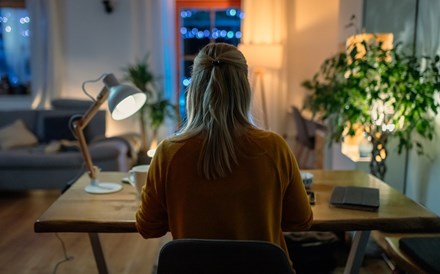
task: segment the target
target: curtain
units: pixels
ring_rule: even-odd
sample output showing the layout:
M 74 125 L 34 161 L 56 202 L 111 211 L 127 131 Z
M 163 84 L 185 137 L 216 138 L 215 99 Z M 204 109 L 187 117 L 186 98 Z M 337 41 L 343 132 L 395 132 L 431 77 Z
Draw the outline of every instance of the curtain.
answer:
M 160 79 L 161 88 L 163 88 L 166 97 L 172 100 L 175 98 L 176 85 L 175 66 L 175 10 L 175 0 L 136 0 L 131 2 L 132 8 L 132 12 L 131 16 L 136 16 L 136 20 L 133 20 L 134 40 L 135 55 L 140 56 L 144 56 L 149 53 L 149 60 L 155 73 Z
M 408 186 L 406 194 L 417 201 L 439 212 L 440 210 L 440 202 L 438 198 L 438 193 L 440 189 L 438 182 L 440 161 L 440 147 L 438 144 L 440 133 L 440 114 L 435 117 L 436 125 L 435 124 L 436 133 L 432 142 L 425 139 L 419 140 L 424 144 L 425 155 L 418 155 L 414 149 L 410 151 L 408 167 Z M 428 56 L 434 58 L 435 55 L 440 55 L 440 32 L 438 27 L 440 23 L 438 14 L 440 10 L 440 1 L 419 0 L 419 12 L 417 26 L 417 33 L 416 54 L 419 56 Z M 440 101 L 440 95 L 437 95 L 437 101 Z
M 135 16 L 132 27 L 133 31 L 134 49 L 133 55 L 138 56 L 144 56 L 149 53 L 149 63 L 153 72 L 159 79 L 157 88 L 164 90 L 164 96 L 175 105 L 176 92 L 177 76 L 175 73 L 176 69 L 175 46 L 175 0 L 134 0 L 129 3 L 132 7 L 131 16 Z M 158 137 L 159 141 L 168 136 L 173 134 L 176 128 L 175 121 L 171 119 L 167 119 L 164 126 L 160 127 Z M 147 138 L 151 139 L 152 130 L 147 130 Z
M 438 13 L 440 10 L 440 1 L 429 1 L 425 0 L 419 2 L 419 12 L 417 30 L 417 46 L 418 54 L 422 55 L 433 56 L 440 53 L 440 32 L 438 28 L 439 24 L 439 20 Z
M 32 93 L 34 97 L 32 105 L 32 108 L 49 108 L 51 100 L 57 97 L 61 94 L 61 79 L 63 63 L 61 40 L 62 19 L 61 12 L 61 5 L 62 1 L 56 0 L 27 0 L 26 4 L 31 20 L 30 26 L 31 34 L 31 79 Z
M 242 0 L 242 9 L 245 14 L 242 24 L 242 30 L 243 36 L 241 41 L 245 44 L 249 44 L 280 45 L 282 49 L 282 63 L 280 69 L 265 69 L 263 81 L 267 108 L 268 128 L 266 128 L 281 134 L 285 134 L 285 128 L 288 110 L 286 68 L 285 55 L 286 57 L 286 42 L 287 30 L 285 14 L 286 12 L 286 0 Z M 260 87 L 261 86 L 257 85 L 253 87 L 254 96 L 253 109 L 253 114 L 258 125 L 262 126 L 262 107 Z

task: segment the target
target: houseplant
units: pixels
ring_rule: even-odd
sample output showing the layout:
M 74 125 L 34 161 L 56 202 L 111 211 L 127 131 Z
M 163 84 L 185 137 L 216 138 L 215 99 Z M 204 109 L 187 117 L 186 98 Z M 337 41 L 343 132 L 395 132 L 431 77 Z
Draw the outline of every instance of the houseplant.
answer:
M 439 99 L 434 97 L 440 91 L 439 56 L 432 58 L 407 55 L 400 49 L 402 44 L 397 42 L 393 48 L 386 48 L 374 37 L 370 40 L 363 40 L 355 45 L 348 45 L 347 50 L 325 60 L 320 69 L 311 79 L 306 80 L 301 84 L 311 92 L 306 97 L 304 107 L 327 122 L 331 141 L 339 142 L 345 137 L 354 135 L 357 128 L 361 128 L 373 144 L 370 166 L 370 170 L 373 175 L 383 178 L 386 171 L 385 159 L 387 155 L 386 146 L 388 140 L 391 136 L 398 139 L 398 154 L 404 149 L 411 149 L 415 143 L 418 153 L 423 153 L 423 146 L 419 138 L 415 138 L 417 134 L 424 139 L 433 140 L 435 123 L 434 119 L 439 110 Z
M 166 118 L 174 118 L 176 108 L 169 100 L 164 97 L 164 94 L 162 89 L 157 88 L 156 83 L 159 79 L 151 70 L 148 61 L 149 56 L 148 54 L 142 59 L 137 61 L 133 64 L 130 64 L 123 68 L 125 75 L 125 80 L 130 82 L 146 94 L 149 99 L 139 113 L 139 124 L 141 132 L 142 143 L 141 144 L 141 156 L 146 156 L 149 147 L 154 149 L 157 142 L 157 136 L 160 126 L 162 126 Z M 147 145 L 147 127 L 150 127 L 152 131 L 152 138 L 150 146 Z

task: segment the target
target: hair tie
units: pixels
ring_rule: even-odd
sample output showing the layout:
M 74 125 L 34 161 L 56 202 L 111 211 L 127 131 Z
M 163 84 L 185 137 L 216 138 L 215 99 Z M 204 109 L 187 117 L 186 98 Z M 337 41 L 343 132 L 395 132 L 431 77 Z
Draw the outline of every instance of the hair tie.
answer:
M 213 66 L 219 66 L 220 64 L 220 60 L 216 59 L 212 61 L 211 61 Z

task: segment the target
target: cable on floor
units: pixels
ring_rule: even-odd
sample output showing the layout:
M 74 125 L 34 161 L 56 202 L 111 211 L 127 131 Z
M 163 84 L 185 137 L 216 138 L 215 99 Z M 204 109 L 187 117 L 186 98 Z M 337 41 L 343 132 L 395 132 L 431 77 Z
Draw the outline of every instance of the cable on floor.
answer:
M 52 273 L 52 274 L 56 274 L 56 272 L 59 266 L 60 265 L 65 262 L 73 260 L 75 258 L 72 256 L 68 256 L 66 247 L 64 242 L 58 234 L 59 233 L 55 233 L 55 235 L 59 240 L 62 246 L 64 257 L 64 259 L 63 259 L 56 264 Z

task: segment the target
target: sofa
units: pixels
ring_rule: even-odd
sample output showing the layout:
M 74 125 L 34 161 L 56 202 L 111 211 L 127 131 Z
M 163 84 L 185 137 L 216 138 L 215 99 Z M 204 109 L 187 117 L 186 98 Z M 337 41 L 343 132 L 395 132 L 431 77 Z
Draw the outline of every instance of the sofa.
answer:
M 82 115 L 88 108 L 92 102 L 78 100 L 60 99 L 52 102 L 52 110 L 0 110 L 0 190 L 57 189 L 64 189 L 87 171 L 76 139 L 73 132 L 69 126 L 69 120 L 74 116 Z M 140 138 L 138 134 L 128 134 L 112 137 L 105 137 L 106 125 L 106 111 L 100 109 L 85 129 L 84 133 L 94 165 L 102 171 L 127 171 L 136 163 L 140 145 Z

